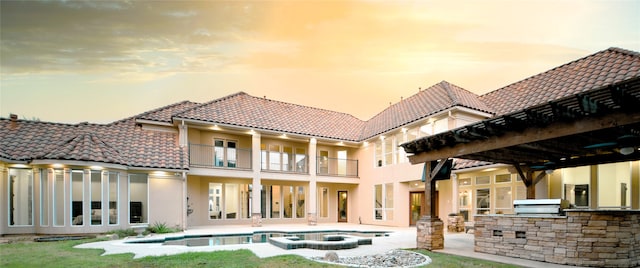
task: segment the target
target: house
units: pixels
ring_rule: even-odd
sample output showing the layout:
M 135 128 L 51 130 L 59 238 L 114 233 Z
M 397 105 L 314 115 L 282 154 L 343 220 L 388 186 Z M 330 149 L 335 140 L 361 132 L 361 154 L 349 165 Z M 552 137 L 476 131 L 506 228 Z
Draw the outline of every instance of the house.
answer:
M 107 124 L 67 124 L 21 120 L 14 116 L 0 119 L 0 191 L 5 198 L 0 198 L 0 234 L 36 233 L 45 234 L 97 233 L 126 228 L 142 223 L 162 223 L 187 229 L 194 226 L 231 224 L 258 226 L 281 223 L 311 224 L 344 222 L 393 226 L 411 226 L 424 212 L 423 166 L 410 164 L 402 144 L 518 110 L 626 81 L 640 78 L 640 54 L 617 48 L 610 48 L 480 96 L 445 81 L 424 89 L 394 104 L 367 121 L 342 113 L 252 96 L 241 92 L 203 103 L 184 101 Z M 640 209 L 639 154 L 633 147 L 629 161 L 591 166 L 553 170 L 536 184 L 535 198 L 568 198 L 576 207 L 632 209 Z M 455 159 L 451 180 L 437 181 L 437 214 L 463 213 L 467 221 L 473 221 L 474 214 L 513 213 L 512 200 L 526 198 L 526 191 L 519 176 L 507 164 Z

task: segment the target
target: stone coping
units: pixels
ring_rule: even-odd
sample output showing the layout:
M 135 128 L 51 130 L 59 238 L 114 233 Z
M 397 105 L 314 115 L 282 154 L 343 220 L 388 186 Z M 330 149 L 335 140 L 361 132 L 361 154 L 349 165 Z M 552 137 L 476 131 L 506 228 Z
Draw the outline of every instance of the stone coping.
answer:
M 305 248 L 323 250 L 332 250 L 351 249 L 359 246 L 360 245 L 371 245 L 372 241 L 371 238 L 360 237 L 347 235 L 325 235 L 322 241 L 312 240 L 300 240 L 299 237 L 294 236 L 278 237 L 273 237 L 269 238 L 269 242 L 273 245 L 288 250 L 292 249 Z
M 565 209 L 562 211 L 567 212 L 605 212 L 609 213 L 612 212 L 621 212 L 626 213 L 624 212 L 640 213 L 640 209 Z
M 482 214 L 478 215 L 474 215 L 474 217 L 511 217 L 530 218 L 555 218 L 566 219 L 567 217 L 568 216 L 558 215 L 531 215 L 523 214 L 525 215 L 511 214 Z

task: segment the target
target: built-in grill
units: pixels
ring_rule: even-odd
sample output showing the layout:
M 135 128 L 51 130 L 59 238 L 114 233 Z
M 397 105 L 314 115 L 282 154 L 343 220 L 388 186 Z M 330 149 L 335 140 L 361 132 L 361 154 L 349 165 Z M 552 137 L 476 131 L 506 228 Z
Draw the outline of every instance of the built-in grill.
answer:
M 514 200 L 514 207 L 516 215 L 541 216 L 556 216 L 563 215 L 563 209 L 566 209 L 570 207 L 570 204 L 568 200 L 560 199 L 528 199 L 524 200 Z

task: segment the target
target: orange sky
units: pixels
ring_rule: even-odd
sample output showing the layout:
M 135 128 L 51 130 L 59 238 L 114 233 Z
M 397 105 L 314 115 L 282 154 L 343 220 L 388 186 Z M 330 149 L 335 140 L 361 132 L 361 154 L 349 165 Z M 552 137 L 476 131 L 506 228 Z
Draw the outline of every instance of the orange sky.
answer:
M 443 80 L 481 94 L 565 63 L 613 46 L 640 51 L 640 1 L 390 1 L 198 1 L 66 2 L 0 1 L 0 116 L 16 113 L 23 117 L 59 122 L 109 122 L 183 100 L 205 102 L 241 91 L 257 96 L 348 113 L 366 121 L 388 105 Z

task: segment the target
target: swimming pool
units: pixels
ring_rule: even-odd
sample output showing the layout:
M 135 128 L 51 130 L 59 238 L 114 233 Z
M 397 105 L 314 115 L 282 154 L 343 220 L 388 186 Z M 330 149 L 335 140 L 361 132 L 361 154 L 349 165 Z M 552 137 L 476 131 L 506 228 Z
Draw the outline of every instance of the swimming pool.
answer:
M 262 243 L 266 243 L 270 242 L 270 238 L 278 238 L 282 237 L 293 238 L 298 241 L 327 241 L 325 237 L 332 236 L 344 236 L 368 238 L 389 236 L 389 232 L 379 231 L 355 231 L 333 230 L 325 231 L 286 232 L 276 231 L 262 231 L 240 234 L 190 235 L 170 236 L 158 238 L 153 237 L 129 241 L 126 243 L 161 243 L 164 245 L 178 245 L 192 247 L 212 246 L 245 244 Z

